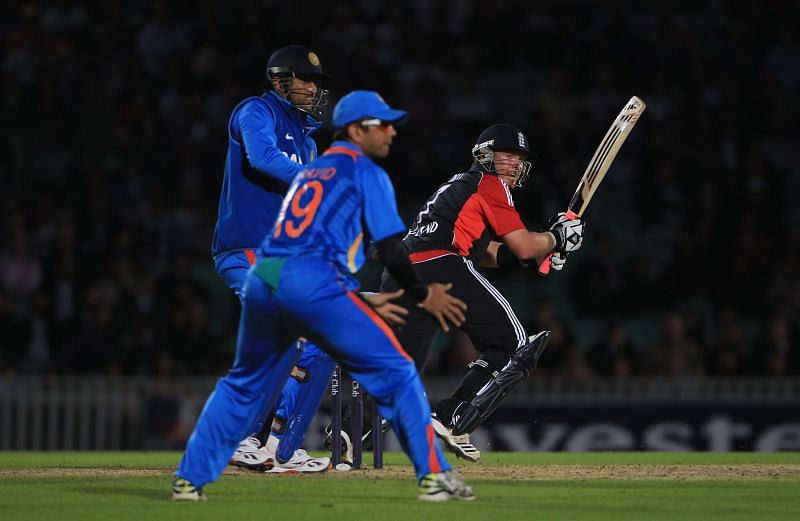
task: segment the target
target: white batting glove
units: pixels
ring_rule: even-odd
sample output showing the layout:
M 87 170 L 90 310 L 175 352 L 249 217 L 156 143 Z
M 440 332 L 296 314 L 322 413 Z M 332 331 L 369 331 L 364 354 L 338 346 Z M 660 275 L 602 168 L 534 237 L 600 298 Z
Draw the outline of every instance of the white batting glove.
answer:
M 550 265 L 553 270 L 561 271 L 566 263 L 566 255 L 561 255 L 560 253 L 556 253 L 550 257 Z
M 567 253 L 576 251 L 581 248 L 584 229 L 584 223 L 580 218 L 572 219 L 567 219 L 564 213 L 560 213 L 550 219 L 550 224 L 549 231 L 553 234 L 555 241 L 554 251 L 561 253 Z

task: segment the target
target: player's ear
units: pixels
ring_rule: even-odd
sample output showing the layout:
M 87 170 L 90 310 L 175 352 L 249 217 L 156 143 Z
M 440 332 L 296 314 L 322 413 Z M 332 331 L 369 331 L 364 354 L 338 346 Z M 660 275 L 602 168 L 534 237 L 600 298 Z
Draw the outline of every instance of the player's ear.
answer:
M 362 137 L 364 132 L 362 126 L 358 123 L 350 123 L 347 127 L 346 132 L 347 130 L 347 137 L 352 141 L 356 143 L 360 143 Z
M 278 77 L 273 77 L 271 81 L 272 87 L 279 95 L 284 96 L 285 96 L 286 93 L 285 93 L 280 81 Z

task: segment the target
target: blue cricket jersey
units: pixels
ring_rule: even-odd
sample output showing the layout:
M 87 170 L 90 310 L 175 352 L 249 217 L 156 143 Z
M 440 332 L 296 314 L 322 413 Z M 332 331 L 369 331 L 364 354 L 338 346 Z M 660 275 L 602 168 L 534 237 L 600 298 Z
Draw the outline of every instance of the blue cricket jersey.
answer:
M 261 247 L 263 256 L 278 257 L 316 257 L 334 262 L 343 272 L 355 273 L 364 264 L 368 243 L 406 232 L 406 227 L 398 214 L 393 186 L 387 173 L 364 155 L 358 146 L 345 141 L 335 141 L 322 156 L 309 164 L 297 175 L 284 199 L 272 232 L 264 240 Z
M 228 125 L 229 143 L 216 225 L 212 245 L 212 257 L 228 251 L 257 247 L 272 227 L 289 184 L 304 165 L 315 159 L 317 150 L 316 144 L 310 136 L 322 124 L 295 107 L 272 90 L 259 97 L 246 98 L 232 112 Z

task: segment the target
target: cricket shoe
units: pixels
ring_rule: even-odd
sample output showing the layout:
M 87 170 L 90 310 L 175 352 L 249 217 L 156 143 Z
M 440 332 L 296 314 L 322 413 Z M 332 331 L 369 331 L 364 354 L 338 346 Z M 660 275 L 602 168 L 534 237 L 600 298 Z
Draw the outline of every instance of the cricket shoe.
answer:
M 353 452 L 353 445 L 349 435 L 343 430 L 341 430 L 341 462 L 348 464 L 352 467 L 354 459 Z M 333 453 L 333 438 L 331 425 L 330 424 L 325 427 L 325 433 L 324 446 Z
M 373 430 L 371 426 L 367 426 L 364 431 L 364 433 L 362 436 L 362 447 L 364 451 L 373 449 Z M 381 419 L 381 433 L 384 434 L 389 431 L 392 427 L 390 423 L 385 419 Z
M 236 456 L 246 452 L 252 452 L 258 450 L 261 446 L 261 442 L 258 438 L 253 436 L 249 436 L 240 442 L 235 450 L 234 454 L 231 458 L 230 463 L 231 465 L 235 465 L 235 460 Z
M 309 456 L 306 450 L 302 449 L 295 450 L 292 456 L 288 461 L 281 463 L 277 462 L 276 454 L 280 440 L 275 435 L 270 435 L 265 445 L 260 450 L 267 455 L 268 459 L 272 462 L 272 466 L 264 471 L 267 473 L 284 474 L 289 473 L 312 473 L 323 472 L 327 470 L 330 464 L 330 458 L 326 457 L 316 458 Z
M 260 472 L 268 470 L 275 465 L 274 457 L 261 448 L 261 444 L 259 439 L 254 437 L 248 437 L 240 443 L 231 459 L 230 464 L 238 467 Z
M 172 501 L 206 501 L 207 497 L 202 490 L 198 488 L 188 480 L 178 477 L 173 480 L 172 487 Z
M 422 501 L 439 502 L 450 500 L 462 500 L 471 501 L 476 498 L 473 489 L 451 471 L 440 473 L 431 473 L 424 476 L 419 483 L 419 494 L 418 499 Z
M 456 436 L 452 433 L 452 429 L 445 426 L 437 416 L 435 412 L 431 414 L 431 422 L 435 432 L 438 437 L 443 440 L 447 449 L 452 452 L 458 457 L 473 462 L 477 462 L 480 458 L 480 451 L 472 444 L 468 433 Z
M 284 463 L 279 463 L 274 459 L 274 455 L 270 455 L 274 462 L 272 467 L 265 470 L 266 473 L 273 473 L 277 474 L 288 473 L 311 473 L 324 472 L 329 468 L 330 462 L 330 458 L 326 457 L 314 458 L 309 456 L 305 449 L 297 449 L 290 460 Z
M 363 427 L 362 442 L 362 450 L 371 450 L 373 446 L 373 429 L 371 425 L 365 423 Z M 328 450 L 331 450 L 332 444 L 332 428 L 330 424 L 325 427 L 325 438 L 324 442 L 325 446 Z M 346 431 L 342 430 L 343 457 L 346 450 L 344 446 L 351 446 L 351 437 Z M 390 431 L 392 428 L 391 424 L 385 419 L 381 419 L 381 433 L 384 434 Z M 349 452 L 352 453 L 352 447 Z

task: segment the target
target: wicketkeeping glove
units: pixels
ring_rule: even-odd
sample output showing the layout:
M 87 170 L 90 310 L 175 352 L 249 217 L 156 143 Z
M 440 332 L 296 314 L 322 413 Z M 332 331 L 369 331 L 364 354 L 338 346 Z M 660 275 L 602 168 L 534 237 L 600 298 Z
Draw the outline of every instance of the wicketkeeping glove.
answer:
M 549 231 L 553 234 L 555 241 L 554 251 L 563 254 L 576 251 L 582 246 L 583 233 L 585 224 L 580 218 L 569 219 L 566 213 L 562 212 L 550 218 L 549 222 Z

